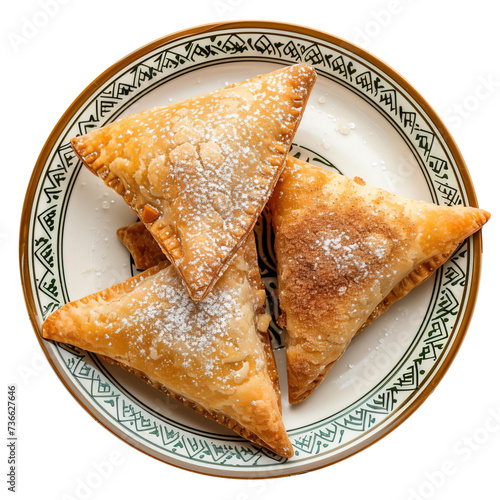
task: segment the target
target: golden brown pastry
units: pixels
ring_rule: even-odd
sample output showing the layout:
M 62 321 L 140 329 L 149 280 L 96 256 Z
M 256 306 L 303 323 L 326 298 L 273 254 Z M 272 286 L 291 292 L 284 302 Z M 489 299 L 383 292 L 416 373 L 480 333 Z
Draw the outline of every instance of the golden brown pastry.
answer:
M 212 291 L 203 302 L 195 302 L 190 299 L 175 268 L 164 262 L 122 283 L 64 306 L 46 319 L 42 331 L 45 338 L 74 345 L 102 356 L 115 362 L 203 415 L 229 427 L 244 437 L 286 458 L 294 454 L 281 417 L 281 405 L 277 374 L 267 332 L 270 317 L 264 313 L 265 294 L 257 265 L 255 242 L 253 234 L 240 250 Z
M 381 189 L 365 185 L 360 178 L 352 180 L 336 173 L 319 168 L 290 157 L 269 203 L 276 235 L 275 247 L 278 266 L 279 296 L 286 332 L 287 367 L 290 403 L 297 403 L 308 397 L 343 353 L 355 334 L 429 276 L 448 259 L 463 240 L 480 229 L 491 216 L 486 211 L 470 207 L 447 207 L 401 198 Z
M 156 241 L 143 223 L 139 221 L 131 225 L 122 227 L 117 230 L 117 236 L 130 253 L 136 267 L 141 270 L 145 270 L 158 264 L 163 261 L 167 260 L 167 258 Z
M 158 107 L 123 119 L 70 141 L 73 149 L 87 167 L 103 179 L 106 184 L 120 194 L 145 224 L 170 260 L 177 268 L 193 300 L 203 300 L 221 275 L 231 259 L 251 231 L 278 178 L 316 77 L 314 69 L 306 65 L 295 65 L 166 107 Z

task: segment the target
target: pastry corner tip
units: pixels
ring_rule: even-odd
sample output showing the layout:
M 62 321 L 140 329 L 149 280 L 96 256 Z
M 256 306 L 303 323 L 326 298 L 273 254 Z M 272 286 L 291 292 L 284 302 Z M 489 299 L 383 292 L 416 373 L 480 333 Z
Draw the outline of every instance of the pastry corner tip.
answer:
M 491 216 L 491 213 L 488 211 L 483 209 L 479 209 L 483 218 L 483 225 L 490 220 Z

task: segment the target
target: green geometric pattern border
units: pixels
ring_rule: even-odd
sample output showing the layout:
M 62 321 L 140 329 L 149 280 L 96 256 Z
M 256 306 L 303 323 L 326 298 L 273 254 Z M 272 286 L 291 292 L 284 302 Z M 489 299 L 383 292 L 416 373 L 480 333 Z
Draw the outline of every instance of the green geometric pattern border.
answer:
M 115 75 L 82 106 L 54 147 L 40 179 L 34 202 L 30 234 L 31 276 L 38 311 L 43 318 L 66 302 L 62 264 L 60 260 L 61 232 L 67 200 L 79 165 L 69 145 L 69 138 L 103 125 L 146 92 L 179 75 L 200 67 L 221 62 L 256 60 L 286 64 L 303 62 L 313 65 L 320 74 L 348 88 L 385 115 L 411 147 L 425 173 L 435 203 L 446 205 L 468 204 L 460 177 L 443 139 L 417 105 L 407 94 L 378 69 L 345 49 L 298 34 L 277 32 L 271 29 L 243 30 L 236 33 L 232 30 L 195 35 L 169 43 L 149 54 Z M 467 278 L 471 270 L 472 243 L 467 241 L 438 274 L 439 287 L 432 314 L 408 356 L 391 374 L 391 380 L 371 393 L 351 407 L 310 429 L 293 431 L 291 437 L 297 453 L 292 462 L 334 451 L 338 447 L 353 443 L 394 415 L 422 386 L 437 368 L 451 343 L 455 326 L 460 323 L 462 309 L 468 297 L 469 285 Z M 246 444 L 186 435 L 148 413 L 114 386 L 83 352 L 67 347 L 58 347 L 58 353 L 68 375 L 115 424 L 137 439 L 174 456 L 182 456 L 189 460 L 234 467 L 257 467 L 285 462 L 281 458 Z

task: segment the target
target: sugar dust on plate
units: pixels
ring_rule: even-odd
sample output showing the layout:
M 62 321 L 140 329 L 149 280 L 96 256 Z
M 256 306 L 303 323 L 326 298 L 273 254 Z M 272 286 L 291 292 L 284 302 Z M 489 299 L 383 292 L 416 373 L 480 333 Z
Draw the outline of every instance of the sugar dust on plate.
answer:
M 372 167 L 376 168 L 380 167 L 381 170 L 386 170 L 386 165 L 385 161 L 381 160 L 377 162 L 377 161 L 372 162 Z
M 351 131 L 355 129 L 355 123 L 351 122 L 346 122 L 342 121 L 338 124 L 338 128 L 337 130 L 343 135 L 348 135 L 352 132 Z

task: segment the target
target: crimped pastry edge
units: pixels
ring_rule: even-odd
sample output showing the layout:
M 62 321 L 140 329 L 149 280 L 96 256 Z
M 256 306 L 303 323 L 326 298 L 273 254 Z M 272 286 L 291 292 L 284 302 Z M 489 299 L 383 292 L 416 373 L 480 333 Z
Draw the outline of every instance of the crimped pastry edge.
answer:
M 245 221 L 241 227 L 247 227 L 246 231 L 237 236 L 230 234 L 236 242 L 232 250 L 216 270 L 211 279 L 196 288 L 185 279 L 185 273 L 190 274 L 187 266 L 184 271 L 179 273 L 191 299 L 195 301 L 201 301 L 205 299 L 229 265 L 236 253 L 252 230 L 271 194 L 286 164 L 288 152 L 282 145 L 291 143 L 301 120 L 305 106 L 317 77 L 316 73 L 311 66 L 304 64 L 296 64 L 284 68 L 293 69 L 297 72 L 300 67 L 310 67 L 310 82 L 306 91 L 299 94 L 295 91 L 285 102 L 290 113 L 295 115 L 295 121 L 282 123 L 280 139 L 270 143 L 268 149 L 270 154 L 268 161 L 259 163 L 262 177 L 273 178 L 260 204 L 251 205 L 255 211 L 253 216 L 248 216 L 251 222 Z M 103 180 L 106 185 L 122 196 L 149 230 L 160 221 L 148 222 L 143 221 L 143 211 L 147 203 L 138 203 L 134 206 L 131 193 L 123 181 L 115 174 L 110 171 L 109 167 L 98 162 L 94 165 L 99 156 L 99 152 L 91 141 L 84 144 L 82 140 L 84 136 L 80 136 L 71 139 L 70 144 L 76 155 L 89 170 Z M 172 253 L 181 247 L 181 243 L 177 235 L 172 233 L 168 226 L 163 226 L 156 232 L 155 237 L 160 245 L 162 250 L 171 262 L 177 267 L 178 259 Z M 270 163 L 277 168 L 274 173 L 268 173 L 266 167 Z M 234 87 L 251 79 L 236 83 L 228 87 Z M 264 77 L 269 74 L 262 74 L 255 77 Z
M 286 449 L 279 449 L 272 447 L 254 433 L 248 430 L 235 420 L 222 412 L 210 411 L 198 403 L 186 397 L 166 386 L 158 381 L 153 379 L 143 372 L 130 366 L 123 362 L 115 360 L 103 355 L 98 355 L 98 357 L 108 363 L 117 365 L 150 385 L 154 388 L 166 394 L 199 414 L 220 424 L 232 430 L 239 435 L 253 444 L 263 447 L 281 457 L 290 458 L 294 453 L 292 448 Z M 281 402 L 279 384 L 276 366 L 273 352 L 271 346 L 269 332 L 258 332 L 263 345 L 268 363 L 268 372 L 276 394 L 280 410 L 281 412 Z
M 378 305 L 364 323 L 357 331 L 354 336 L 362 332 L 365 328 L 379 317 L 385 312 L 395 303 L 404 297 L 417 286 L 433 275 L 437 269 L 443 265 L 450 258 L 461 243 L 461 241 L 451 252 L 435 256 L 421 264 L 405 276 Z M 327 374 L 343 353 L 337 359 L 326 365 L 324 371 L 302 391 L 299 393 L 295 394 L 289 389 L 289 404 L 295 404 L 300 403 L 309 397 L 309 396 L 324 379 Z M 348 348 L 349 344 L 345 347 Z

